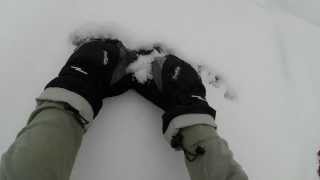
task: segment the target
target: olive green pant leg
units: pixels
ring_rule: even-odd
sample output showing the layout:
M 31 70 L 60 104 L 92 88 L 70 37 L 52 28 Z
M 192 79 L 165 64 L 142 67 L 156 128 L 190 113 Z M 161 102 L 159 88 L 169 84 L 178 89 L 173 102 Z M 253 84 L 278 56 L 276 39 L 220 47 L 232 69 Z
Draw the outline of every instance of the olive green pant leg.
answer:
M 194 153 L 197 146 L 200 146 L 204 148 L 206 152 L 202 155 L 197 158 L 193 161 L 185 160 L 185 161 L 191 180 L 248 180 L 247 176 L 240 165 L 234 160 L 233 155 L 228 146 L 225 140 L 221 138 L 213 127 L 206 125 L 196 125 L 188 127 L 182 129 L 181 133 L 184 137 L 183 143 L 185 148 L 190 152 Z
M 62 103 L 46 102 L 42 102 L 32 114 L 26 127 L 21 130 L 14 142 L 7 151 L 3 154 L 0 166 L 0 176 L 1 180 L 67 180 L 69 179 L 76 155 L 80 146 L 84 132 L 77 122 L 76 119 L 76 115 L 72 112 L 66 109 L 67 105 Z

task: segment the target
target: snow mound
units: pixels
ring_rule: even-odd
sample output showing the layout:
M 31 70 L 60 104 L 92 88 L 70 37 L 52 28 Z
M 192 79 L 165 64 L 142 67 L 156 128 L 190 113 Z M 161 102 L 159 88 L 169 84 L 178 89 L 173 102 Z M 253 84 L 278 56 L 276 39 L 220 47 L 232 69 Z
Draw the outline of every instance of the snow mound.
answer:
M 103 39 L 101 38 L 108 39 L 117 39 L 119 35 L 119 31 L 116 25 L 108 24 L 103 25 L 95 23 L 88 23 L 78 28 L 73 32 L 70 35 L 70 39 L 71 43 L 75 46 L 79 46 L 84 43 L 91 40 L 92 39 Z

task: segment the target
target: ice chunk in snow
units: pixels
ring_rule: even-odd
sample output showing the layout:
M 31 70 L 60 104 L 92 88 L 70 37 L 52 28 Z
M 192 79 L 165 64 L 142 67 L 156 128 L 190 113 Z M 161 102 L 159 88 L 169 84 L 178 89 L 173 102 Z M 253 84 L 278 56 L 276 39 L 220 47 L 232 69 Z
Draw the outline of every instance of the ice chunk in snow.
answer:
M 158 58 L 165 56 L 165 54 L 164 53 L 160 53 L 157 51 L 152 51 L 150 54 L 146 55 L 140 55 L 136 61 L 132 63 L 128 66 L 127 71 L 128 73 L 132 73 L 139 83 L 144 83 L 148 81 L 149 80 L 153 79 L 151 63 Z

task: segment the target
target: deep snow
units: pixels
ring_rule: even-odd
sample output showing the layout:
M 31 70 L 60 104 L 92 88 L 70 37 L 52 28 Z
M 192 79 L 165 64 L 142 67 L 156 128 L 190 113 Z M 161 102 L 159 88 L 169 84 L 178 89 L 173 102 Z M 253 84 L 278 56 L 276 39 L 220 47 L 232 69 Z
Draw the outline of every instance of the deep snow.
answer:
M 126 1 L 122 0 L 64 1 L 34 0 L 25 1 L 11 0 L 2 0 L 0 4 L 0 18 L 2 25 L 0 32 L 1 63 L 0 70 L 1 107 L 2 123 L 0 131 L 0 152 L 4 152 L 13 140 L 18 131 L 24 126 L 35 104 L 34 98 L 38 96 L 46 83 L 55 76 L 73 49 L 68 42 L 70 33 L 83 24 L 94 21 L 100 24 L 112 22 L 122 27 L 117 31 L 126 33 L 125 39 L 130 39 L 129 46 L 162 42 L 173 48 L 178 56 L 196 64 L 202 64 L 214 70 L 225 84 L 219 88 L 208 86 L 208 101 L 217 111 L 217 122 L 220 134 L 227 139 L 237 159 L 244 167 L 251 179 L 260 180 L 280 179 L 285 180 L 315 180 L 317 162 L 316 153 L 319 148 L 320 89 L 319 66 L 320 27 L 275 6 L 267 0 L 257 2 L 246 0 L 155 1 L 151 0 Z M 131 91 L 121 96 L 105 100 L 102 111 L 84 138 L 71 179 L 83 180 L 88 179 L 151 179 L 155 180 L 172 179 L 178 180 L 189 179 L 184 165 L 182 153 L 173 151 L 167 144 L 161 134 L 161 111 Z M 231 101 L 224 98 L 226 89 L 231 89 L 231 94 L 237 96 Z

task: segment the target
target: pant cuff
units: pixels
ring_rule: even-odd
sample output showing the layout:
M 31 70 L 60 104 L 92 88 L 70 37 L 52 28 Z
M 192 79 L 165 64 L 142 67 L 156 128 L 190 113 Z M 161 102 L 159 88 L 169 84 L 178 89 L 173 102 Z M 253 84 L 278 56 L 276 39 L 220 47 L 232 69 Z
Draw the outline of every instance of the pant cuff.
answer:
M 172 137 L 176 135 L 179 131 L 179 129 L 195 125 L 200 125 L 200 124 L 212 126 L 212 127 L 217 128 L 217 126 L 212 116 L 211 116 L 207 114 L 186 114 L 175 117 L 172 121 L 171 121 L 167 129 L 164 134 L 164 136 L 166 140 L 170 145 L 171 143 Z
M 36 99 L 38 103 L 40 103 L 44 101 L 63 102 L 68 104 L 78 111 L 80 116 L 86 121 L 88 121 L 84 123 L 85 125 L 85 129 L 87 129 L 93 120 L 94 118 L 94 113 L 93 109 L 87 100 L 81 96 L 73 92 L 66 89 L 53 87 L 55 88 L 48 88 L 43 91 L 40 96 Z

